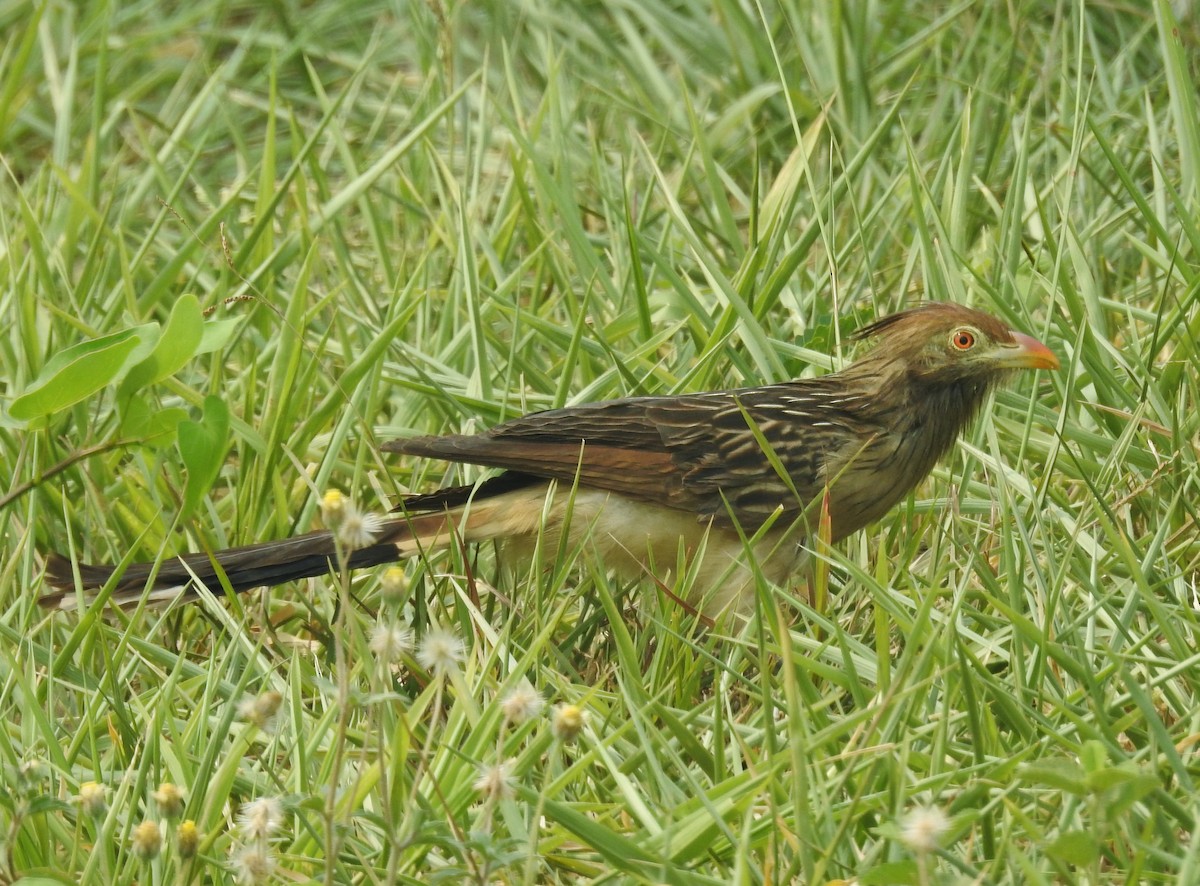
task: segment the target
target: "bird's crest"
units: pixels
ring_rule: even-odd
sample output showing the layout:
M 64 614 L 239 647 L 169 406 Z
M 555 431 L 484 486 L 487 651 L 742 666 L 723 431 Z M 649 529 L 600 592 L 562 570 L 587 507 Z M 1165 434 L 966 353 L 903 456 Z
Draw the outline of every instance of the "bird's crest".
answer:
M 993 317 L 980 311 L 953 303 L 929 301 L 900 312 L 886 316 L 856 330 L 851 337 L 859 341 L 879 337 L 895 338 L 917 336 L 933 327 L 948 326 L 959 323 L 972 325 L 984 332 L 995 341 L 1011 341 L 1011 330 Z

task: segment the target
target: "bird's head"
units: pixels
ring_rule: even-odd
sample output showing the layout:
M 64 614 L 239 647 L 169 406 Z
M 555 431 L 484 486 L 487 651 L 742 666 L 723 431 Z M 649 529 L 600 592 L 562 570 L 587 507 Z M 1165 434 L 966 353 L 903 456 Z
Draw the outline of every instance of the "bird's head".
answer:
M 900 370 L 915 380 L 929 384 L 967 384 L 973 387 L 986 388 L 1001 380 L 1014 370 L 1035 368 L 1058 369 L 1059 361 L 1050 349 L 1033 337 L 1013 330 L 997 319 L 983 312 L 952 303 L 930 302 L 883 318 L 858 330 L 853 338 L 874 340 L 875 347 L 864 362 L 885 361 L 893 371 Z

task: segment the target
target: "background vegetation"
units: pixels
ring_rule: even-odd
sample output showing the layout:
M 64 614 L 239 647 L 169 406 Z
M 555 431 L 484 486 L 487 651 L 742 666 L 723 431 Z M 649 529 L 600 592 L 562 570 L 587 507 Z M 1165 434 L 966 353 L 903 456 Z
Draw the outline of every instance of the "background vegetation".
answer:
M 0 882 L 525 882 L 1194 883 L 1199 881 L 1198 425 L 1197 22 L 1189 3 L 986 2 L 563 2 L 536 0 L 195 3 L 7 3 L 0 5 L 0 458 L 8 488 L 0 502 Z M 339 488 L 366 508 L 473 472 L 379 457 L 376 445 L 393 435 L 478 429 L 526 410 L 636 393 L 690 391 L 824 373 L 848 356 L 843 339 L 859 322 L 926 297 L 972 303 L 1051 343 L 1064 369 L 1020 378 L 910 503 L 831 553 L 815 587 L 769 589 L 751 626 L 708 629 L 649 583 L 626 587 L 571 550 L 505 576 L 490 551 L 452 552 L 394 573 L 312 581 L 232 600 L 169 608 L 48 614 L 37 605 L 47 551 L 111 563 L 282 536 L 314 526 L 323 492 Z M 526 680 L 548 703 L 519 706 Z

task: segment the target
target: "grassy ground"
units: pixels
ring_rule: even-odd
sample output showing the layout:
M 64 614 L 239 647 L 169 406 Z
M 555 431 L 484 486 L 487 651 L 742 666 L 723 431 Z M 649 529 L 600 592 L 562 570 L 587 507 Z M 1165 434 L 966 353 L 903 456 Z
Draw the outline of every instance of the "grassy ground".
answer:
M 301 882 L 1032 883 L 1200 882 L 1196 739 L 1200 732 L 1198 285 L 1197 19 L 1165 3 L 792 3 L 555 2 L 184 4 L 0 5 L 0 406 L 0 505 L 0 883 Z M 307 531 L 331 487 L 367 506 L 462 475 L 440 465 L 381 459 L 375 447 L 393 435 L 475 429 L 530 409 L 636 393 L 688 391 L 823 373 L 849 353 L 844 338 L 860 321 L 925 297 L 975 303 L 1053 345 L 1064 369 L 1020 378 L 911 502 L 829 555 L 828 596 L 774 588 L 748 630 L 706 629 L 650 586 L 621 586 L 575 551 L 545 552 L 540 567 L 500 569 L 491 551 L 452 552 L 396 573 L 307 582 L 232 601 L 156 610 L 48 614 L 38 607 L 45 553 L 57 549 L 107 563 Z

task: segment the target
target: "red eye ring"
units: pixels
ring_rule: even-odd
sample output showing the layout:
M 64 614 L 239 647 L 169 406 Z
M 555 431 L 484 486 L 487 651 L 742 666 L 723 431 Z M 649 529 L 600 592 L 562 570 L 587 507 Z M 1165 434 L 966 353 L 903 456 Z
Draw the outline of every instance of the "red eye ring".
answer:
M 975 345 L 976 341 L 974 333 L 967 329 L 959 329 L 953 333 L 950 340 L 953 347 L 958 350 L 963 351 L 969 350 Z

